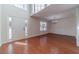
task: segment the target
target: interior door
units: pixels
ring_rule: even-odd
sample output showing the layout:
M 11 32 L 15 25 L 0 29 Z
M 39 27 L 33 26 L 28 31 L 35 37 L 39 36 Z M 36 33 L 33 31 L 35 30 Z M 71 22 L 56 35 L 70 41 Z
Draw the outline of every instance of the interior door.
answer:
M 18 39 L 16 40 L 21 39 L 25 38 L 25 29 L 24 31 L 25 25 L 25 18 L 17 17 L 13 17 L 12 24 L 12 39 Z

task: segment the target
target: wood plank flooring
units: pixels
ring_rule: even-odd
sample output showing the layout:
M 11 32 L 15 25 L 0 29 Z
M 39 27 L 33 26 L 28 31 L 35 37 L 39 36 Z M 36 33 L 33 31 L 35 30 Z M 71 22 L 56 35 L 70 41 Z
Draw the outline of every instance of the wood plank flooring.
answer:
M 5 44 L 2 45 L 2 47 L 0 47 L 1 49 L 1 54 L 79 54 L 79 48 L 77 47 L 76 46 L 76 39 L 73 37 L 61 35 L 51 34 L 48 34 L 40 36 L 27 39 L 17 41 Z

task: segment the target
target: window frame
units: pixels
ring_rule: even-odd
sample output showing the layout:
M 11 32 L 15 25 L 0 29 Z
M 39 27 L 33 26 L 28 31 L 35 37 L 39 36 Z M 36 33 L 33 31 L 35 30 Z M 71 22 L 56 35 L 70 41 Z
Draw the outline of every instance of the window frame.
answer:
M 24 10 L 27 11 L 28 9 L 28 4 L 13 4 L 13 6 Z
M 40 21 L 40 31 L 47 31 L 47 22 L 43 21 Z
M 8 17 L 9 24 L 8 35 L 9 35 L 8 38 L 10 41 L 12 38 L 12 22 L 13 18 L 11 17 L 12 16 Z
M 28 27 L 27 29 L 28 25 L 28 21 L 29 20 L 25 19 L 25 27 L 24 28 L 25 36 L 28 36 Z

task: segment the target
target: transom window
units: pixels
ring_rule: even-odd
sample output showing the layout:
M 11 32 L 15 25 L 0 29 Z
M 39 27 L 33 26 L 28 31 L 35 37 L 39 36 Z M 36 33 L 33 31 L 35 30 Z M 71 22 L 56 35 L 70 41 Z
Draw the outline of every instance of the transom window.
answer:
M 34 14 L 40 11 L 48 6 L 47 4 L 32 4 L 32 13 Z
M 13 6 L 23 9 L 23 10 L 27 10 L 28 9 L 28 5 L 26 4 L 13 4 Z

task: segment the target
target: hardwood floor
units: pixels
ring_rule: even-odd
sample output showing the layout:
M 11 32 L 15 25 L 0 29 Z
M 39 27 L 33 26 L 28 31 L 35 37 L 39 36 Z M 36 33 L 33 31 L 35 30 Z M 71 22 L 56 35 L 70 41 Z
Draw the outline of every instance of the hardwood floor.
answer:
M 79 52 L 79 48 L 76 47 L 76 42 L 75 44 L 76 39 L 73 37 L 66 36 L 62 35 L 48 34 L 40 36 L 27 39 L 17 41 L 10 43 L 9 43 L 2 45 L 1 50 L 1 54 L 9 54 L 7 53 L 12 54 L 10 53 L 15 54 L 78 54 Z

